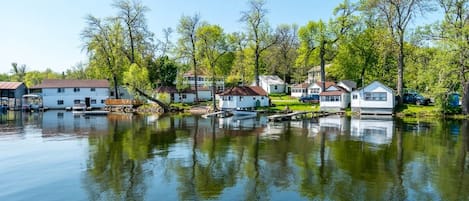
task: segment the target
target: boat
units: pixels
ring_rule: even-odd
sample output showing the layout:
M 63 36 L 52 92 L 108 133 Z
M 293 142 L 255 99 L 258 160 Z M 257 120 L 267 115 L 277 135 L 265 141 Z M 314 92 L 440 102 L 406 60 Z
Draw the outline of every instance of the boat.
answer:
M 44 106 L 43 108 L 43 103 L 41 95 L 37 94 L 26 94 L 22 96 L 23 101 L 22 99 L 23 104 L 22 105 L 22 110 L 25 111 L 34 111 L 45 110 Z
M 86 104 L 82 103 L 76 103 L 78 104 L 74 104 L 72 107 L 72 111 L 85 111 L 87 107 L 86 108 Z

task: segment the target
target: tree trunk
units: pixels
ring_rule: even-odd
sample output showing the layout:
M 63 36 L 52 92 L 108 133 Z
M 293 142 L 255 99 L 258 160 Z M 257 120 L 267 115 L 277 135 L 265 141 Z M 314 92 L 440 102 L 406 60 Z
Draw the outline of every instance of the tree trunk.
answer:
M 198 84 L 197 67 L 197 63 L 195 54 L 195 50 L 196 50 L 194 38 L 192 36 L 191 40 L 192 46 L 192 59 L 194 74 L 195 93 L 195 103 L 197 103 L 199 102 L 198 91 Z
M 321 92 L 324 92 L 325 90 L 325 83 L 326 79 L 325 70 L 325 48 L 326 42 L 324 41 L 321 42 L 320 53 L 320 65 L 321 83 Z
M 398 66 L 398 72 L 397 89 L 397 93 L 399 98 L 398 100 L 398 104 L 401 105 L 403 104 L 403 86 L 404 72 L 403 74 L 404 68 L 404 33 L 402 30 L 399 34 L 399 47 Z
M 219 110 L 217 108 L 215 96 L 216 92 L 216 88 L 215 75 L 215 67 L 216 66 L 212 65 L 212 96 L 213 106 L 213 110 L 215 111 Z
M 116 77 L 115 73 L 113 73 L 114 90 L 116 100 L 117 99 L 119 99 L 118 87 L 117 80 L 117 75 Z
M 465 115 L 469 114 L 469 82 L 464 82 L 463 84 L 462 82 L 463 89 L 463 93 L 461 103 L 462 109 L 462 113 Z
M 255 55 L 255 74 L 256 86 L 260 86 L 259 73 L 259 56 L 260 58 L 259 50 L 259 46 L 256 42 Z

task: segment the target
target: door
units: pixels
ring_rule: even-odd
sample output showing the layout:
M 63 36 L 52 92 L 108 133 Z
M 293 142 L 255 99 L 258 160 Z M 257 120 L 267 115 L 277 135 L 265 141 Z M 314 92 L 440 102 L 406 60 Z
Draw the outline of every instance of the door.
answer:
M 91 106 L 90 97 L 86 97 L 85 100 L 85 104 L 87 108 Z

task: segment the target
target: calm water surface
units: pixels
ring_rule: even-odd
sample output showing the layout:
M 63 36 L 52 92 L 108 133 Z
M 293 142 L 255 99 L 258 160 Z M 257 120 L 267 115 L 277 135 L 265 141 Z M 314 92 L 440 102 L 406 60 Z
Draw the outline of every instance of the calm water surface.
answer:
M 330 117 L 313 120 L 269 123 L 265 117 L 246 119 L 204 119 L 197 116 L 174 115 L 170 116 L 143 116 L 123 114 L 114 114 L 106 116 L 84 116 L 62 111 L 49 111 L 44 113 L 34 114 L 9 113 L 0 117 L 0 200 L 203 200 L 469 200 L 469 122 L 437 120 L 431 121 L 406 121 L 388 118 L 350 118 Z

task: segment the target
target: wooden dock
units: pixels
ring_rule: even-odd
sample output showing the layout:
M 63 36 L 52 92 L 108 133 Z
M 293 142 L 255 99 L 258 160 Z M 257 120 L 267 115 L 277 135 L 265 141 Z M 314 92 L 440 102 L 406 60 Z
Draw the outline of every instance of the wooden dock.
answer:
M 225 117 L 233 115 L 228 111 L 218 111 L 216 112 L 210 113 L 202 115 L 203 118 L 216 117 Z
M 318 111 L 297 111 L 299 112 L 294 112 L 282 114 L 277 114 L 269 116 L 268 115 L 268 120 L 271 121 L 281 121 L 294 119 L 301 118 L 306 118 L 308 114 L 311 114 L 311 117 L 314 118 L 328 116 L 329 114 L 328 112 Z

